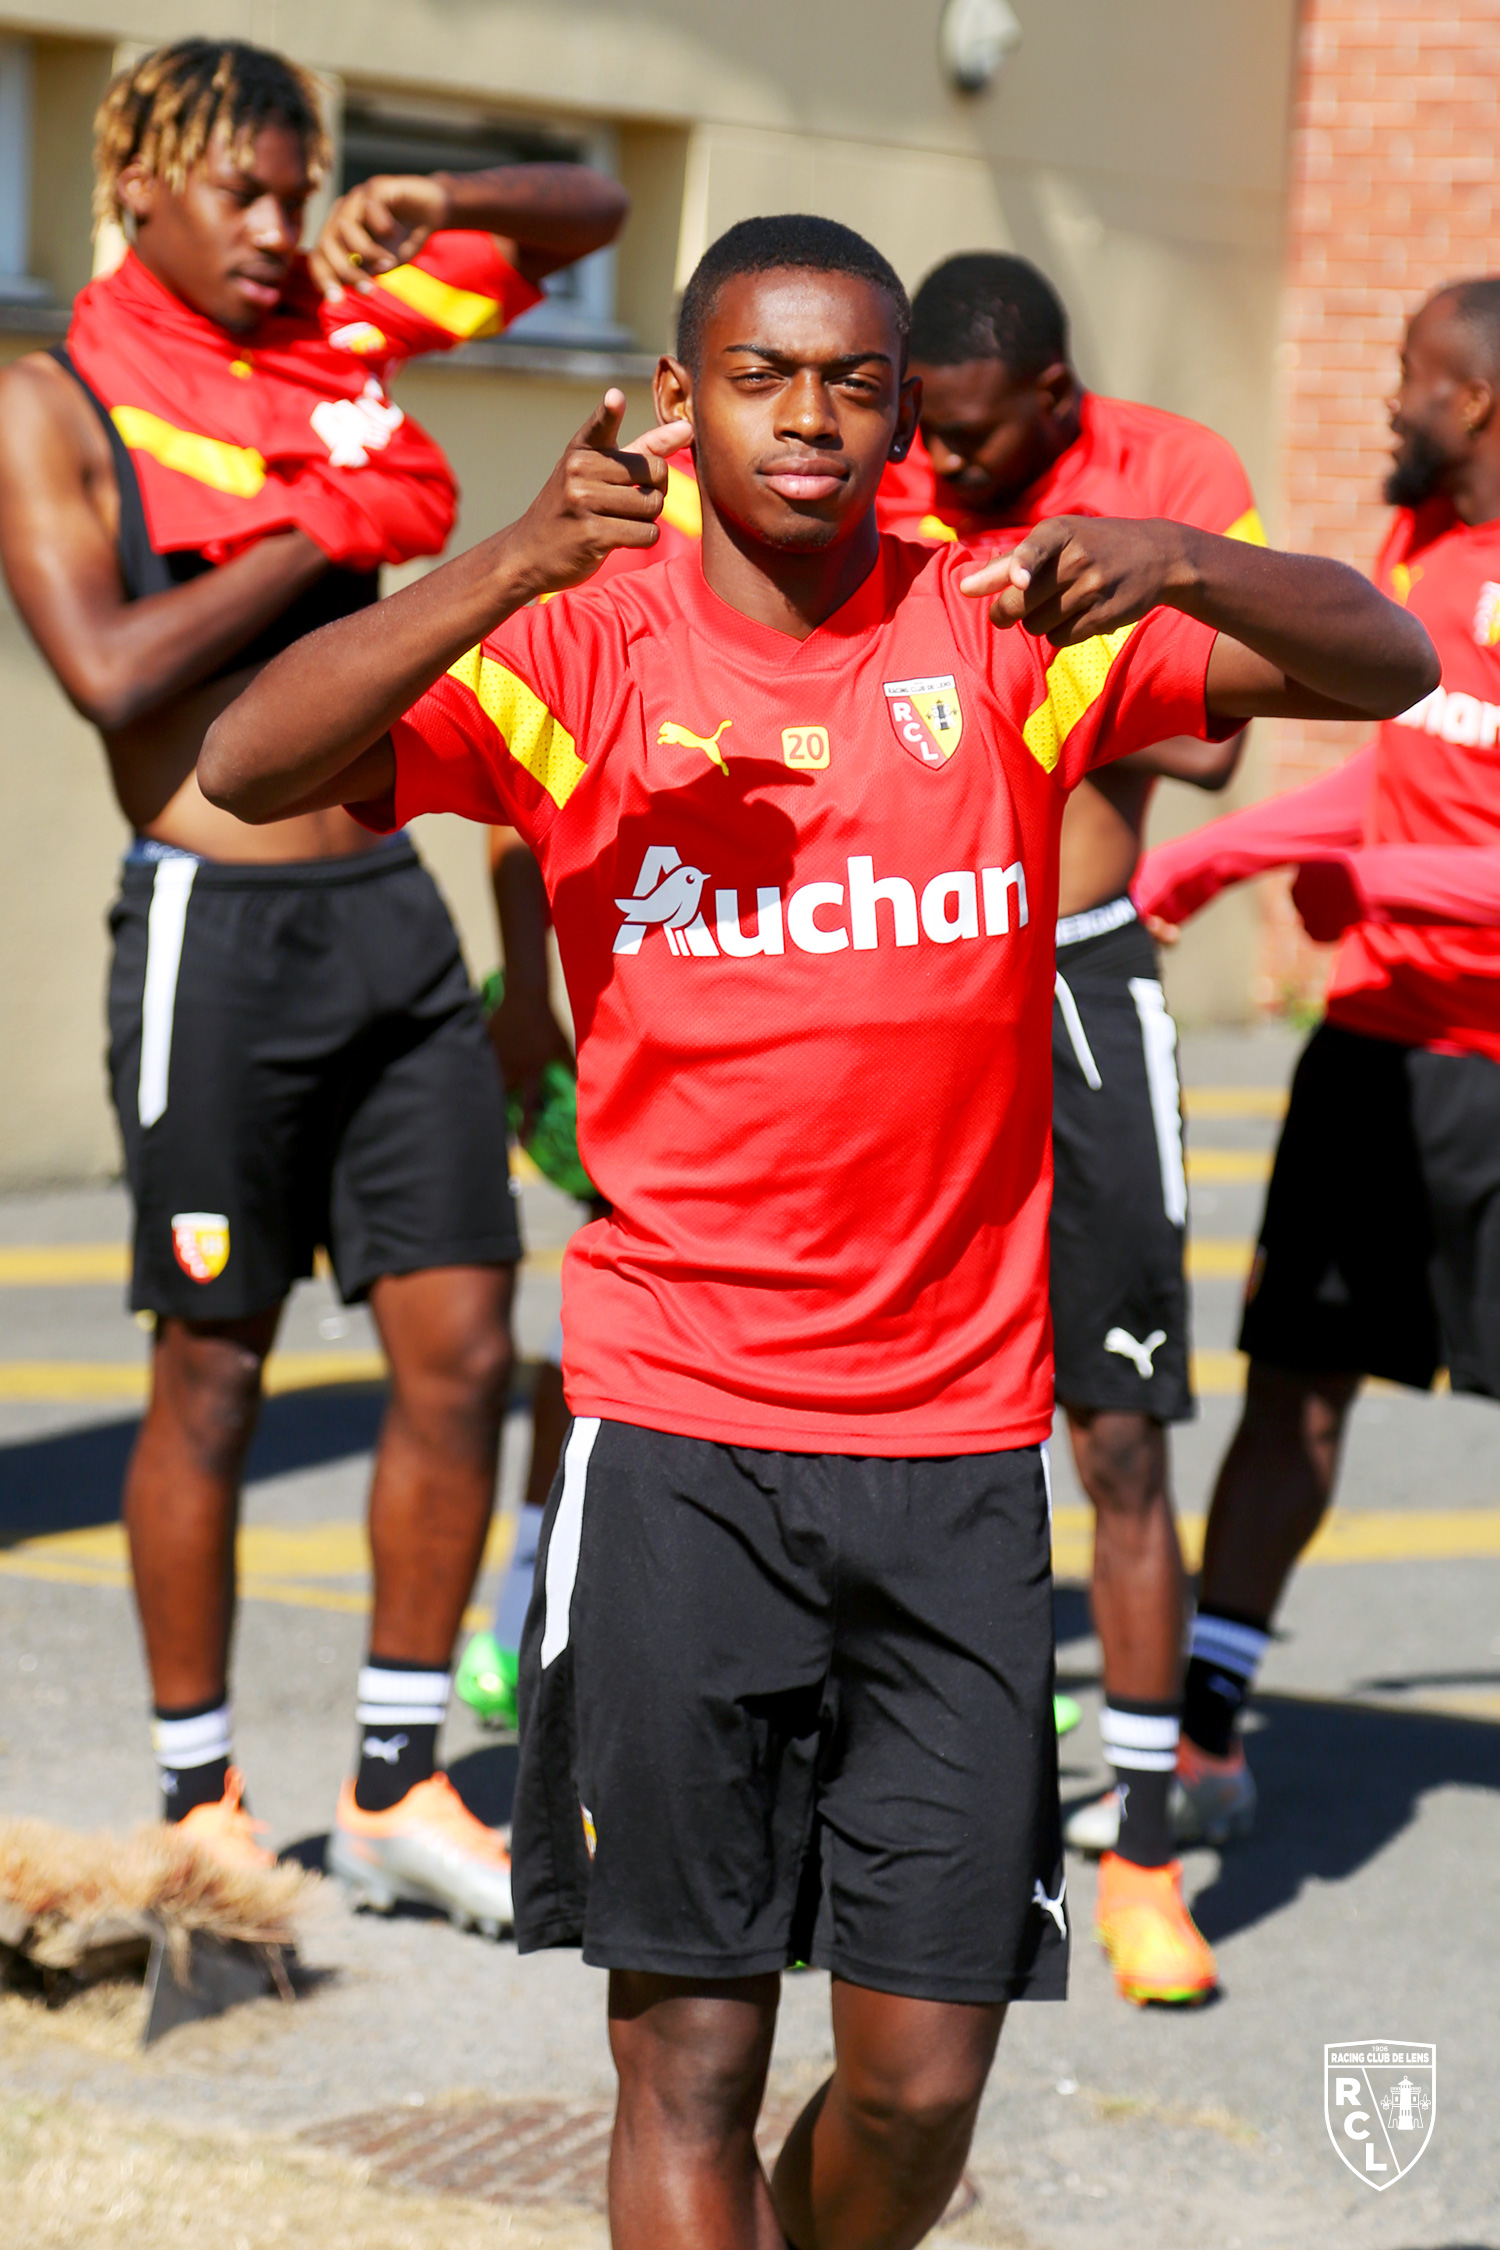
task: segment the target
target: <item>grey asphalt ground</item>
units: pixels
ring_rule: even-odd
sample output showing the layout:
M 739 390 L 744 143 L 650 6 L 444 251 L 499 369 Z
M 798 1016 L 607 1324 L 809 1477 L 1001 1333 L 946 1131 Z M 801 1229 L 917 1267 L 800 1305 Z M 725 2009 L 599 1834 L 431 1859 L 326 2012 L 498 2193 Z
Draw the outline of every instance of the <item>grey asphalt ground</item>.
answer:
M 1500 1555 L 1326 1563 L 1297 1577 L 1263 1676 L 1249 1749 L 1264 1801 L 1257 1835 L 1231 1853 L 1191 1853 L 1186 1885 L 1223 1973 L 1222 1999 L 1200 2012 L 1135 2011 L 1120 2001 L 1090 1934 L 1093 1874 L 1069 1862 L 1074 1957 L 1070 2002 L 1013 2010 L 979 2126 L 972 2166 L 982 2201 L 952 2237 L 1027 2250 L 1198 2250 L 1500 2250 L 1500 1951 L 1494 1923 L 1500 1844 Z M 256 2007 L 209 2039 L 183 2032 L 139 2058 L 100 2052 L 63 2034 L 0 2047 L 0 2085 L 201 2127 L 288 2133 L 347 2113 L 470 2092 L 610 2099 L 601 1978 L 565 1954 L 525 1960 L 434 1920 L 353 1918 L 332 1901 L 308 1932 L 305 1956 L 333 1974 L 292 2010 Z M 6 1575 L 0 1551 L 0 1814 L 34 1813 L 82 1827 L 152 1818 L 156 1809 L 134 1620 L 124 1587 Z M 0 1539 L 111 1520 L 134 1415 L 126 1403 L 30 1403 L 5 1395 L 2 1366 L 24 1360 L 139 1361 L 145 1344 L 108 1287 L 0 1288 L 0 1528 Z M 279 1846 L 314 1857 L 353 1745 L 352 1694 L 364 1629 L 358 1612 L 256 1598 L 242 1607 L 236 1662 L 237 1739 L 257 1810 Z M 1361 1401 L 1349 1450 L 1340 1509 L 1395 1518 L 1500 1509 L 1500 1417 L 1482 1402 L 1385 1393 Z M 247 1525 L 296 1528 L 359 1521 L 380 1400 L 376 1389 L 344 1386 L 276 1399 L 268 1408 L 245 1499 Z M 1438 2044 L 1437 2126 L 1422 2162 L 1387 2192 L 1373 2195 L 1335 2158 L 1323 2120 L 1323 2044 L 1381 2037 Z M 1065 1799 L 1099 1786 L 1097 1658 L 1081 1584 L 1063 1580 L 1057 1592 L 1060 1673 L 1086 1707 L 1085 1725 L 1061 1747 Z M 122 1240 L 128 1219 L 117 1191 L 0 1202 L 0 1245 Z M 1285 1084 L 1296 1043 L 1268 1032 L 1186 1039 L 1183 1072 L 1190 1087 Z M 772 2084 L 791 2092 L 815 2084 L 829 2057 L 826 1982 L 812 1974 L 787 1979 Z M 477 1810 L 503 1818 L 512 1754 L 457 1709 L 446 1734 L 450 1770 Z M 1182 1508 L 1201 1515 L 1238 1403 L 1221 1392 L 1175 1441 Z M 359 1349 L 369 1329 L 316 1282 L 298 1293 L 283 1342 L 299 1351 Z M 1194 1184 L 1194 1228 L 1204 1237 L 1250 1237 L 1262 1192 L 1253 1180 Z M 1228 1278 L 1196 1285 L 1198 1344 L 1219 1353 L 1233 1346 L 1238 1286 Z M 523 1277 L 517 1332 L 523 1354 L 539 1349 L 557 1306 L 558 1280 L 543 1266 Z M 566 1239 L 573 1208 L 534 1184 L 522 1194 L 528 1245 L 542 1253 Z M 1193 1148 L 1270 1148 L 1274 1121 L 1211 1118 L 1193 1126 Z M 513 1507 L 524 1465 L 526 1424 L 519 1409 L 508 1427 L 501 1504 Z M 1058 1506 L 1079 1505 L 1062 1438 L 1054 1447 Z

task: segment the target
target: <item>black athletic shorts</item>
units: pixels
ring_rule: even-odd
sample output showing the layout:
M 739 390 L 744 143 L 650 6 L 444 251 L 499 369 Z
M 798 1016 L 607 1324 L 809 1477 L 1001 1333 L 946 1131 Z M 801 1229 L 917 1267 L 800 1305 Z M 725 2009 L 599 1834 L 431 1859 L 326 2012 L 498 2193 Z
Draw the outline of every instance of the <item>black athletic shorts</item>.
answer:
M 939 2001 L 981 2003 L 1065 1997 L 1067 1942 L 1058 1802 L 1048 1495 L 1041 1449 L 914 1460 L 778 1453 L 583 1418 L 573 1424 L 545 1515 L 520 1670 L 521 1752 L 512 1837 L 518 1947 L 580 1944 L 590 1965 L 711 1980 L 769 1973 L 806 1959 L 860 1986 Z
M 1163 1423 L 1188 1420 L 1195 1412 L 1189 1374 L 1190 1336 L 1184 1265 L 1186 1198 L 1174 1023 L 1165 1006 L 1154 946 L 1126 898 L 1060 922 L 1053 1027 L 1054 1192 L 1051 1219 L 1051 1292 L 1057 1396 L 1066 1407 L 1144 1413 Z
M 110 1072 L 137 1216 L 131 1306 L 190 1319 L 240 1319 L 278 1303 L 326 1244 L 344 1301 L 361 1300 L 378 1277 L 448 1265 L 514 1262 L 520 1251 L 506 1161 L 506 1124 L 502 1083 L 445 904 L 405 838 L 348 858 L 277 865 L 238 865 L 177 856 L 127 859 L 111 921 L 115 949 L 109 989 Z
M 1299 1370 L 1358 1373 L 1426 1389 L 1444 1363 L 1454 1389 L 1500 1398 L 1500 1065 L 1483 1056 L 1439 1054 L 1325 1024 L 1313 1034 L 1300 1059 L 1276 1156 L 1246 1299 L 1239 1346 L 1255 1360 Z

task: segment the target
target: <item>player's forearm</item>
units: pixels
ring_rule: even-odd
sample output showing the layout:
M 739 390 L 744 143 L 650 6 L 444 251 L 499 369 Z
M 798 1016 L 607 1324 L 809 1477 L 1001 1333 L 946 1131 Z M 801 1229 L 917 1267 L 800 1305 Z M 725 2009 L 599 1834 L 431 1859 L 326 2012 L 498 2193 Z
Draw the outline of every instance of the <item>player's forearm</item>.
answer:
M 559 163 L 518 165 L 474 173 L 433 175 L 448 196 L 448 227 L 480 230 L 509 238 L 524 249 L 543 252 L 568 263 L 614 241 L 629 210 L 629 198 L 619 183 L 582 165 Z
M 1438 660 L 1422 625 L 1350 567 L 1323 557 L 1283 553 L 1177 526 L 1178 546 L 1164 599 L 1237 642 L 1336 711 L 1309 714 L 1393 718 L 1438 684 Z M 1254 717 L 1263 709 L 1285 708 L 1284 698 L 1263 697 L 1247 682 L 1243 694 L 1232 688 L 1211 697 L 1218 715 Z
M 492 858 L 492 881 L 506 974 L 506 995 L 546 996 L 549 989 L 549 963 L 546 938 L 549 919 L 544 882 L 536 858 L 512 830 Z
M 272 661 L 210 728 L 198 764 L 199 785 L 210 800 L 251 824 L 279 818 L 350 768 L 454 661 L 545 586 L 514 527 L 506 530 L 391 597 L 301 639 Z

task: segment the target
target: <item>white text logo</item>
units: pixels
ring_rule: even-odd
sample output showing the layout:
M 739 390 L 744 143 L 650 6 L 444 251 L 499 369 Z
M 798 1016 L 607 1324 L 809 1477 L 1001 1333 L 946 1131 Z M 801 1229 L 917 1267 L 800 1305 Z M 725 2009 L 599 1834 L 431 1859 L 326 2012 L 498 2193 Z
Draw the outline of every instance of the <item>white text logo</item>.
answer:
M 1434 2127 L 1436 2099 L 1436 2061 L 1434 2044 L 1376 2040 L 1325 2046 L 1325 2119 L 1332 2144 L 1343 2162 L 1366 2184 L 1381 2192 L 1407 2173 L 1426 2150 Z
M 1417 704 L 1398 716 L 1394 723 L 1420 730 L 1454 745 L 1492 748 L 1500 735 L 1500 704 L 1490 703 L 1460 691 L 1448 691 L 1439 686 Z
M 649 930 L 660 927 L 673 954 L 700 957 L 782 955 L 788 947 L 811 954 L 875 950 L 887 943 L 903 948 L 1006 935 L 1029 924 L 1027 889 L 1022 863 L 938 873 L 920 889 L 901 875 L 876 878 L 871 856 L 852 856 L 845 863 L 846 882 L 807 882 L 787 894 L 777 886 L 757 886 L 752 923 L 746 927 L 739 889 L 715 888 L 711 872 L 686 864 L 671 846 L 652 846 L 645 855 L 632 895 L 614 900 L 624 919 L 612 945 L 615 954 L 637 954 Z

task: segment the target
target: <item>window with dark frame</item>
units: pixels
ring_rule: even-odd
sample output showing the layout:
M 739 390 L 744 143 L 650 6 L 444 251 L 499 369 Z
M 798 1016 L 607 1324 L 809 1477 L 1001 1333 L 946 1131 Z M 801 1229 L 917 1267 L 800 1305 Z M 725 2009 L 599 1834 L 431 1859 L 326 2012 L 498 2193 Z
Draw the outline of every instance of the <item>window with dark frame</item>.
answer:
M 349 96 L 343 106 L 340 193 L 377 174 L 474 171 L 533 162 L 602 163 L 601 135 L 544 123 L 457 112 L 446 116 L 434 109 L 405 109 L 373 99 Z M 634 338 L 614 318 L 615 263 L 613 250 L 606 250 L 548 277 L 543 284 L 546 299 L 506 330 L 507 340 L 588 349 L 628 348 Z

